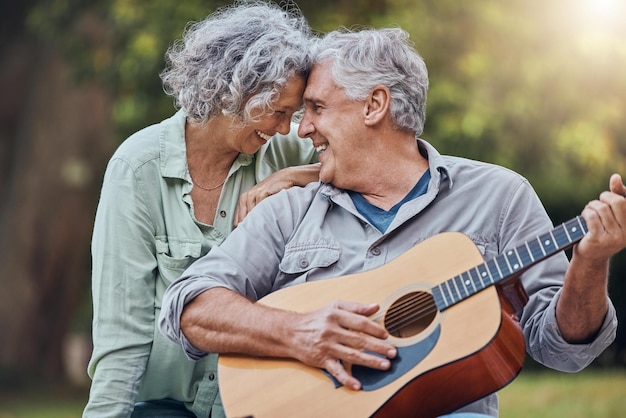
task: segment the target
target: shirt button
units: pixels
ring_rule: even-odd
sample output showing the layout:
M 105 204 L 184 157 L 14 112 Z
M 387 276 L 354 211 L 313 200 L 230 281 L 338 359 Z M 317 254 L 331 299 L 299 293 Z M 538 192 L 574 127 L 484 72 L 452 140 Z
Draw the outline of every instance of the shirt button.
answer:
M 301 259 L 299 262 L 299 264 L 301 268 L 305 268 L 308 267 L 309 263 L 307 259 Z
M 208 376 L 208 378 L 211 382 L 212 381 L 215 379 L 215 375 L 214 373 L 210 373 Z
M 375 256 L 377 256 L 381 254 L 381 250 L 377 247 L 376 247 L 372 249 L 371 253 Z
M 226 211 L 222 210 L 219 213 L 220 217 L 225 218 L 227 214 L 226 215 Z

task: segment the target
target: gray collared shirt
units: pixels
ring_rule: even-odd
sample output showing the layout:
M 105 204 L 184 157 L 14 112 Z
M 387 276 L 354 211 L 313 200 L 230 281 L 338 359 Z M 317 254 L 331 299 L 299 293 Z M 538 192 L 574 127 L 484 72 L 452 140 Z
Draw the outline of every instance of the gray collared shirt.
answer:
M 229 288 L 253 300 L 257 300 L 275 290 L 298 283 L 335 277 L 372 269 L 389 262 L 417 244 L 437 234 L 448 231 L 462 232 L 472 240 L 485 260 L 489 259 L 551 230 L 553 226 L 538 197 L 526 179 L 514 172 L 498 166 L 456 157 L 442 156 L 428 143 L 418 140 L 423 154 L 428 156 L 431 179 L 426 193 L 402 206 L 386 232 L 382 233 L 359 214 L 347 193 L 327 184 L 312 184 L 305 188 L 290 189 L 262 202 L 230 236 L 224 243 L 196 262 L 166 292 L 159 321 L 161 331 L 171 339 L 181 343 L 189 358 L 198 359 L 208 354 L 193 347 L 181 332 L 179 321 L 183 306 L 204 290 L 217 286 Z M 555 309 L 568 263 L 566 254 L 560 253 L 525 271 L 521 280 L 531 299 L 519 315 L 529 354 L 536 360 L 551 368 L 564 371 L 577 371 L 586 366 L 614 340 L 617 322 L 612 304 L 601 329 L 594 341 L 588 344 L 569 344 L 562 339 L 556 323 Z M 493 394 L 465 407 L 462 411 L 472 411 L 497 416 L 497 396 Z

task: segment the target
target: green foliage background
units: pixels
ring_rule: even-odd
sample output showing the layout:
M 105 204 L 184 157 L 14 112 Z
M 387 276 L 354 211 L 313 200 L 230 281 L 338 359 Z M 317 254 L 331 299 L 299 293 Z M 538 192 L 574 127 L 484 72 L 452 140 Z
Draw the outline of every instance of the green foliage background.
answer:
M 610 172 L 620 172 L 626 175 L 626 126 L 623 116 L 626 112 L 626 24 L 626 7 L 619 1 L 610 13 L 601 14 L 597 7 L 609 1 L 591 0 L 485 0 L 479 1 L 437 0 L 301 0 L 297 3 L 316 31 L 323 32 L 342 26 L 364 25 L 381 26 L 400 26 L 408 31 L 429 68 L 431 82 L 426 129 L 423 136 L 443 152 L 500 164 L 523 174 L 531 181 L 556 223 L 580 213 L 585 203 L 606 188 Z M 111 116 L 119 142 L 139 128 L 159 121 L 174 111 L 172 100 L 163 94 L 158 75 L 164 65 L 164 51 L 180 35 L 187 22 L 201 19 L 217 7 L 231 2 L 202 0 L 40 0 L 27 13 L 27 26 L 36 36 L 62 47 L 71 62 L 77 82 L 94 78 L 106 85 L 114 104 Z M 625 264 L 619 256 L 614 264 L 611 284 L 614 301 L 622 307 L 626 304 L 625 287 L 620 281 L 625 273 Z
M 381 26 L 400 26 L 407 30 L 428 64 L 431 81 L 425 137 L 445 152 L 497 163 L 520 172 L 529 178 L 556 217 L 565 218 L 581 210 L 581 205 L 602 190 L 611 171 L 624 171 L 626 146 L 623 116 L 626 106 L 626 78 L 621 75 L 626 62 L 626 26 L 620 24 L 626 16 L 624 6 L 608 17 L 589 14 L 590 0 L 515 0 L 507 1 L 403 0 L 321 1 L 303 0 L 298 3 L 316 31 L 324 32 L 340 26 L 366 25 Z M 28 24 L 36 32 L 61 44 L 73 62 L 77 78 L 96 77 L 108 86 L 115 101 L 112 117 L 120 140 L 149 123 L 155 123 L 173 112 L 172 101 L 163 94 L 158 74 L 164 66 L 164 51 L 181 33 L 187 22 L 200 19 L 217 7 L 229 3 L 224 1 L 126 0 L 100 1 L 76 0 L 51 0 L 37 4 L 28 16 Z M 67 31 L 68 26 L 75 26 L 78 31 Z

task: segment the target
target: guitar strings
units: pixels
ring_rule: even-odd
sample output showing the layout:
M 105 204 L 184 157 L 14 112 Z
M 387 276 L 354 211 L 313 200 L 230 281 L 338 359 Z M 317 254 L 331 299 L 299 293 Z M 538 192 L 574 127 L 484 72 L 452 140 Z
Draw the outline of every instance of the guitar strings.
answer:
M 385 322 L 390 329 L 399 330 L 413 323 L 419 322 L 430 317 L 432 319 L 433 315 L 438 310 L 427 296 L 425 297 L 417 297 L 407 301 L 390 309 Z
M 404 316 L 408 313 L 412 313 L 414 315 L 417 309 L 418 314 L 419 311 L 432 305 L 432 299 L 428 293 L 421 292 L 412 294 L 410 297 L 405 297 L 401 303 L 394 304 L 388 311 L 386 317 L 389 322 L 393 322 Z M 381 319 L 384 314 L 383 311 L 376 314 L 377 319 Z
M 432 318 L 437 311 L 433 301 L 432 295 L 426 292 L 417 292 L 406 297 L 399 303 L 391 306 L 386 316 L 385 325 L 392 334 L 413 323 L 415 323 L 427 318 Z M 382 320 L 383 312 L 375 315 L 377 320 Z
M 402 302 L 394 305 L 389 309 L 387 317 L 389 321 L 394 321 L 408 314 L 415 315 L 416 311 L 418 312 L 433 305 L 430 294 L 423 292 L 413 294 L 409 297 L 405 297 Z

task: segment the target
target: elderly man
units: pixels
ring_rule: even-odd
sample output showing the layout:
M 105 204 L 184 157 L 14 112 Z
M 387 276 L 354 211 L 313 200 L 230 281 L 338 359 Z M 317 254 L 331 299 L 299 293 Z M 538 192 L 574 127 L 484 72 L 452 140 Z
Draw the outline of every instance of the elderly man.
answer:
M 425 64 L 401 29 L 337 31 L 327 34 L 314 50 L 314 66 L 304 94 L 305 112 L 299 128 L 300 136 L 310 138 L 320 153 L 320 183 L 285 191 L 261 203 L 223 244 L 195 263 L 167 291 L 160 320 L 161 331 L 182 345 L 189 358 L 198 359 L 210 352 L 235 353 L 291 359 L 326 371 L 338 384 L 357 391 L 364 385 L 351 371 L 354 365 L 384 371 L 392 367 L 399 350 L 384 325 L 373 319 L 379 305 L 340 299 L 314 310 L 299 313 L 252 302 L 286 286 L 367 271 L 382 266 L 428 238 L 447 231 L 461 232 L 472 240 L 486 261 L 553 228 L 541 203 L 526 179 L 505 168 L 461 158 L 440 155 L 433 146 L 418 138 L 424 125 L 428 79 Z M 561 251 L 524 272 L 520 279 L 530 298 L 518 314 L 528 354 L 546 366 L 563 371 L 577 371 L 585 367 L 613 341 L 617 320 L 606 290 L 609 258 L 626 246 L 626 189 L 619 175 L 613 175 L 608 190 L 581 211 L 589 231 L 574 247 L 571 263 Z M 497 416 L 498 407 L 495 393 L 465 405 L 458 412 Z M 416 405 L 413 416 L 423 416 Z M 432 259 L 419 260 L 425 267 Z

